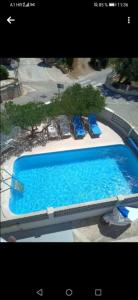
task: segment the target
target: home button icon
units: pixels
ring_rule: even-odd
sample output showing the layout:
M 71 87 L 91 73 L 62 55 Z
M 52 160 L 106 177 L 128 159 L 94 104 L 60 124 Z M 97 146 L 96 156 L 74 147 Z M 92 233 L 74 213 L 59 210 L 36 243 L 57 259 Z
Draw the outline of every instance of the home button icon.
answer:
M 71 289 L 66 289 L 66 293 L 65 291 L 66 295 L 67 296 L 72 296 L 73 294 L 73 290 Z

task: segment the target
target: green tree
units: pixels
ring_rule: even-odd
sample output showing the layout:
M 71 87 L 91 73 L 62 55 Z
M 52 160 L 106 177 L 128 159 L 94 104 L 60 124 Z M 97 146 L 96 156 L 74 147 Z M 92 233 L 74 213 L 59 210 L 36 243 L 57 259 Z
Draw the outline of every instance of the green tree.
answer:
M 102 68 L 106 68 L 107 67 L 109 62 L 109 58 L 100 58 L 101 66 Z
M 132 61 L 131 68 L 130 79 L 133 81 L 138 81 L 138 58 L 133 58 Z
M 1 111 L 0 114 L 0 132 L 2 132 L 6 134 L 10 133 L 11 127 L 12 125 L 9 119 L 8 115 L 5 110 L 3 111 Z
M 73 64 L 73 58 L 66 58 L 66 62 L 68 66 L 69 69 L 71 69 Z
M 72 69 L 73 62 L 73 58 L 67 58 L 63 57 L 65 58 L 60 58 L 56 60 L 56 65 L 63 66 L 68 69 Z
M 109 60 L 108 58 L 91 58 L 90 62 L 90 66 L 91 66 L 96 70 L 101 70 L 102 68 L 106 68 L 108 64 Z
M 138 59 L 126 58 L 112 58 L 114 59 L 110 59 L 110 63 L 113 67 L 113 68 L 118 75 L 120 76 L 119 81 L 119 82 L 124 78 L 128 79 L 126 80 L 131 80 L 138 77 L 136 76 L 137 70 L 136 72 L 137 68 L 137 62 L 136 60 Z
M 121 81 L 123 77 L 124 77 L 130 81 L 138 81 L 138 58 L 113 58 L 108 61 L 110 61 L 110 65 L 112 65 L 114 70 L 115 70 L 118 75 L 120 75 L 119 81 Z
M 30 132 L 30 136 L 33 138 L 38 128 L 36 127 L 40 125 L 42 121 L 46 120 L 48 115 L 47 105 L 46 105 L 42 102 L 36 103 L 32 102 L 22 105 L 16 105 L 11 101 L 5 104 L 5 106 L 6 112 L 8 116 L 11 123 L 12 124 L 15 126 L 19 126 L 21 128 Z M 49 110 L 49 116 L 50 114 L 50 108 Z
M 99 90 L 94 89 L 91 85 L 89 85 L 85 87 L 81 87 L 81 85 L 77 84 L 67 88 L 61 95 L 61 96 L 56 97 L 53 103 L 53 107 L 58 113 L 59 114 L 64 114 L 68 115 L 79 114 L 87 115 L 90 112 L 99 112 L 104 108 L 105 104 L 105 98 L 101 95 Z
M 8 78 L 9 77 L 9 73 L 6 67 L 2 65 L 0 65 L 0 80 L 4 80 Z

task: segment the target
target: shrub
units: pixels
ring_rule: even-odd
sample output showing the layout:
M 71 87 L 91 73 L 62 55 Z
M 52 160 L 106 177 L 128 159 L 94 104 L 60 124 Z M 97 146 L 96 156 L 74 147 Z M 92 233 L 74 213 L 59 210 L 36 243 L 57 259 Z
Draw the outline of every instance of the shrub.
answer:
M 87 87 L 82 87 L 78 84 L 74 84 L 73 86 L 69 87 L 62 93 L 60 97 L 58 96 L 54 104 L 57 111 L 60 110 L 60 114 L 68 114 L 66 115 L 81 114 L 86 115 L 91 112 L 100 112 L 105 106 L 105 98 L 101 95 L 99 90 L 97 90 L 90 85 L 86 86 Z
M 8 78 L 9 76 L 9 74 L 5 66 L 1 65 L 0 66 L 0 80 L 4 80 Z

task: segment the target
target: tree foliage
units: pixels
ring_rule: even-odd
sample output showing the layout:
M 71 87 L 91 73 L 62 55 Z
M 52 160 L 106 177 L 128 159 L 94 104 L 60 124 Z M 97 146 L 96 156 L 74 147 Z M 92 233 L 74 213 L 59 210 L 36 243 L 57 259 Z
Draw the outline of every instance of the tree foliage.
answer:
M 89 85 L 85 87 L 80 87 L 82 86 L 78 84 L 72 85 L 74 86 L 69 87 L 63 92 L 61 96 L 58 96 L 55 100 L 54 104 L 57 109 L 58 113 L 61 113 L 69 115 L 78 114 L 84 114 L 84 115 L 90 112 L 98 112 L 102 110 L 104 108 L 105 104 L 105 98 L 101 95 L 99 90 L 97 90 L 90 85 Z
M 57 59 L 56 63 L 58 64 L 56 65 L 62 65 L 67 68 L 70 69 L 72 68 L 73 62 L 73 58 L 64 58 L 66 57 Z
M 8 116 L 10 121 L 14 126 L 18 126 L 23 129 L 30 131 L 32 137 L 34 135 L 36 130 L 37 130 L 37 126 L 41 124 L 41 122 L 45 120 L 46 118 L 46 105 L 42 102 L 37 103 L 33 102 L 28 103 L 23 105 L 19 105 L 15 104 L 11 101 L 5 104 L 5 106 L 6 112 Z
M 9 134 L 10 133 L 12 124 L 11 123 L 9 119 L 8 115 L 5 110 L 3 111 L 1 111 L 0 114 L 0 132 L 2 132 L 6 134 Z
M 108 64 L 109 59 L 107 58 L 91 58 L 90 62 L 90 66 L 91 66 L 96 70 L 101 70 L 102 68 L 106 68 Z
M 8 78 L 9 77 L 9 73 L 6 67 L 2 65 L 0 65 L 0 80 L 4 80 Z
M 113 67 L 116 72 L 116 73 L 120 75 L 120 82 L 123 77 L 131 81 L 137 81 L 138 79 L 138 58 L 112 58 L 111 60 L 110 58 L 110 63 Z
M 6 126 L 10 125 L 13 126 L 18 126 L 21 128 L 30 132 L 31 137 L 34 137 L 37 132 L 38 127 L 43 121 L 48 125 L 51 119 L 61 114 L 65 114 L 69 116 L 76 114 L 81 114 L 86 115 L 91 112 L 99 112 L 104 108 L 105 104 L 105 97 L 101 96 L 99 91 L 95 89 L 90 85 L 82 88 L 80 84 L 76 84 L 70 87 L 69 87 L 60 95 L 54 98 L 51 103 L 46 105 L 42 102 L 30 102 L 26 104 L 22 105 L 18 105 L 10 101 L 5 104 L 5 112 L 3 112 L 3 116 L 1 130 L 5 130 Z
M 130 79 L 134 81 L 138 81 L 138 58 L 133 58 L 132 61 L 131 71 L 131 75 Z

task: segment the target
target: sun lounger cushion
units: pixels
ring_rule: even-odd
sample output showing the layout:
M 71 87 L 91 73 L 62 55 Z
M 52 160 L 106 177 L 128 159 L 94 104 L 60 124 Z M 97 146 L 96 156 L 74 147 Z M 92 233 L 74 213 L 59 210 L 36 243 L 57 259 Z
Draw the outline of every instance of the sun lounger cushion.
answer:
M 126 208 L 122 206 L 117 206 L 118 209 L 124 217 L 128 217 L 129 210 Z
M 74 116 L 72 119 L 72 121 L 74 128 L 75 133 L 77 137 L 80 136 L 82 137 L 85 136 L 85 131 L 81 120 L 80 116 Z
M 92 125 L 94 124 L 90 125 L 92 126 L 92 130 L 95 135 L 100 135 L 101 133 L 101 132 L 100 128 L 96 125 Z
M 92 114 L 89 114 L 88 117 L 89 128 L 92 134 L 96 136 L 99 136 L 102 132 L 98 125 L 96 120 L 96 116 Z

